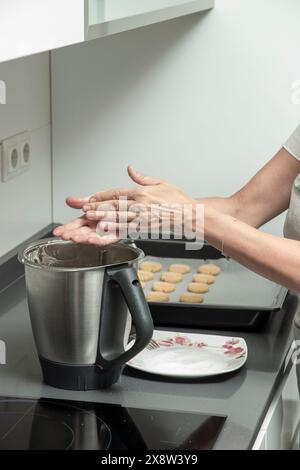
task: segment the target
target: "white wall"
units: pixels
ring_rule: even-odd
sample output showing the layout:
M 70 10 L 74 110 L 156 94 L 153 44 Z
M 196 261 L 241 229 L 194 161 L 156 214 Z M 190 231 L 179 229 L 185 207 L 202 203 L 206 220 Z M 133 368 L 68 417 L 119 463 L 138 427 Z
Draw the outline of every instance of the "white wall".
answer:
M 51 168 L 50 135 L 50 91 L 49 68 L 49 54 L 42 54 L 26 58 L 0 64 L 0 79 L 5 82 L 7 91 L 6 104 L 0 104 L 0 141 L 25 130 L 31 131 L 32 163 L 29 171 L 8 182 L 2 183 L 0 179 L 0 256 L 12 249 L 51 222 Z
M 208 13 L 184 18 L 57 51 L 52 56 L 53 83 L 54 153 L 54 219 L 62 222 L 75 215 L 63 205 L 67 194 L 86 194 L 109 187 L 129 184 L 126 174 L 127 163 L 133 163 L 143 172 L 167 178 L 196 196 L 227 195 L 238 189 L 274 154 L 300 120 L 300 107 L 291 104 L 291 82 L 300 78 L 299 40 L 300 1 L 294 0 L 217 0 L 215 9 Z M 278 221 L 270 226 L 270 230 L 280 233 L 282 221 Z

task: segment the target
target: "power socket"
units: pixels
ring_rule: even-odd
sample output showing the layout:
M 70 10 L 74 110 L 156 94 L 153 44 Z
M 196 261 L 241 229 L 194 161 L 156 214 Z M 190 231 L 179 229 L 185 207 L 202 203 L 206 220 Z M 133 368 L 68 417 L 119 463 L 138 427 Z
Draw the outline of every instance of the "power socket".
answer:
M 25 132 L 23 133 L 18 135 L 19 148 L 20 152 L 20 166 L 22 170 L 22 172 L 25 171 L 30 168 L 31 164 L 31 145 L 30 134 L 29 132 Z
M 1 167 L 2 171 L 2 182 L 8 181 L 26 171 L 30 168 L 31 164 L 31 147 L 30 132 L 24 132 L 7 139 L 6 139 L 1 142 L 1 159 L 2 163 Z

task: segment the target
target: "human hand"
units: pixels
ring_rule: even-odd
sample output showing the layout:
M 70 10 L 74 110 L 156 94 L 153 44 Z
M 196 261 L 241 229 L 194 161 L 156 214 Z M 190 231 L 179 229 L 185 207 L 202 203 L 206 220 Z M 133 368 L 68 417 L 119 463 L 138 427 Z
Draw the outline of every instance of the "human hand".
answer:
M 58 228 L 54 231 L 54 235 L 58 236 L 66 240 L 71 240 L 77 243 L 90 243 L 104 245 L 114 242 L 121 238 L 122 233 L 128 233 L 128 226 L 138 218 L 141 227 L 158 231 L 161 229 L 168 218 L 173 229 L 176 214 L 182 215 L 182 210 L 185 205 L 193 206 L 195 200 L 190 197 L 177 187 L 163 180 L 141 175 L 131 165 L 128 169 L 129 176 L 138 185 L 133 188 L 114 189 L 98 192 L 94 196 L 83 198 L 67 198 L 68 205 L 74 208 L 82 208 L 85 213 L 84 216 Z

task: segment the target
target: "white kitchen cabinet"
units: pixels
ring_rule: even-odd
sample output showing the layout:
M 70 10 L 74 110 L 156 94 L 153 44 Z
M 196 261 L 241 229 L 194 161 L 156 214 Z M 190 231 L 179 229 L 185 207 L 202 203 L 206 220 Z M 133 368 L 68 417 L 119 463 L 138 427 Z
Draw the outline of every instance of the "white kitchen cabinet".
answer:
M 215 0 L 62 0 L 10 0 L 0 2 L 0 62 L 54 49 L 119 32 L 159 22 L 212 8 Z
M 261 429 L 256 439 L 255 444 L 253 447 L 253 450 L 266 450 L 266 433 L 265 429 Z
M 86 0 L 86 39 L 91 39 L 132 29 L 160 22 L 213 8 L 214 4 L 214 0 Z
M 84 16 L 85 12 L 84 7 L 84 0 L 12 0 L 6 1 L 2 0 L 0 3 L 0 62 L 1 62 L 72 44 L 84 40 L 85 31 Z
M 291 448 L 297 432 L 300 416 L 300 407 L 299 394 L 295 366 L 289 364 L 286 368 L 281 381 L 270 405 L 253 447 L 253 450 L 288 450 Z

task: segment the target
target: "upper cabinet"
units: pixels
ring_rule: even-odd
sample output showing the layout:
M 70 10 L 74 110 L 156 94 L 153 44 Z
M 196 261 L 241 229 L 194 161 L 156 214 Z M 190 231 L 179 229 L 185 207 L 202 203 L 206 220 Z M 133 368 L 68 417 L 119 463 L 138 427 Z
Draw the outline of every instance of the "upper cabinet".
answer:
M 9 60 L 40 52 L 57 48 L 84 40 L 85 31 L 84 14 L 84 0 L 0 0 L 0 62 Z
M 0 62 L 9 60 L 77 43 L 115 33 L 148 25 L 212 8 L 215 0 L 13 0 L 1 1 L 0 3 Z
M 92 39 L 148 25 L 213 8 L 214 4 L 214 0 L 86 0 L 86 39 Z

